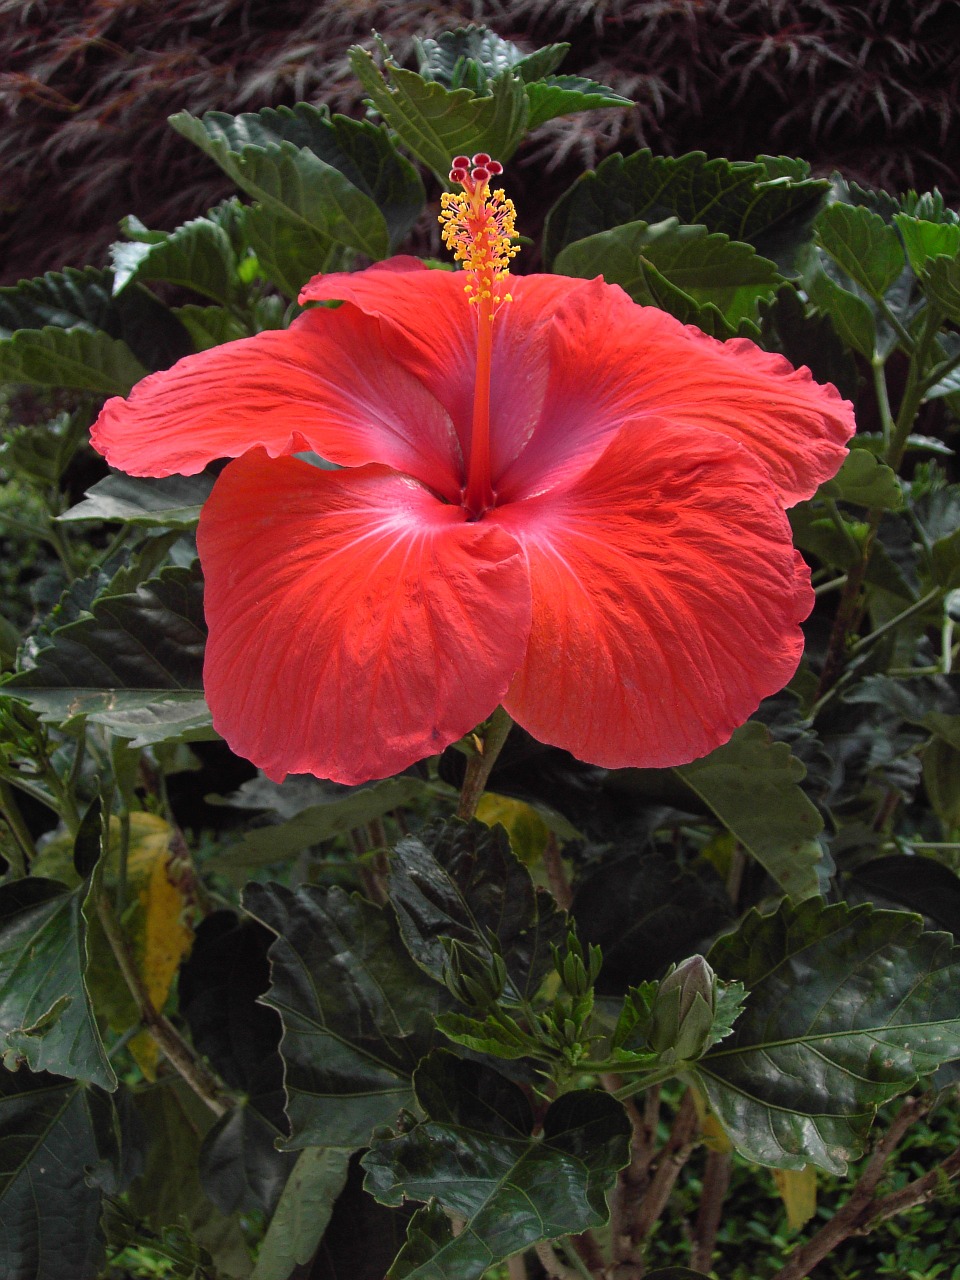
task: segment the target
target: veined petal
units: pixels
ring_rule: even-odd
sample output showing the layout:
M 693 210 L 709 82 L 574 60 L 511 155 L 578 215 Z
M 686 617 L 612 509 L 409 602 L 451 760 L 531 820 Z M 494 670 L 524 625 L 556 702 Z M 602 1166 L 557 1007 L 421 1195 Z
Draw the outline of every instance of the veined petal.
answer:
M 466 299 L 463 271 L 421 270 L 417 259 L 399 257 L 361 271 L 317 276 L 301 291 L 300 302 L 339 299 L 383 321 L 383 342 L 395 359 L 416 375 L 446 409 L 455 424 L 464 457 L 469 456 L 477 359 L 476 310 Z M 581 297 L 590 297 L 611 286 L 559 276 L 542 274 L 507 278 L 512 301 L 502 304 L 494 323 L 491 379 L 490 428 L 491 471 L 495 489 L 539 429 L 546 435 L 554 428 L 543 416 L 544 397 L 558 373 L 551 370 L 550 332 L 558 309 Z M 588 414 L 570 422 L 587 433 L 588 441 L 596 423 Z M 572 368 L 568 378 L 583 399 L 579 367 Z M 575 357 L 589 353 L 594 335 L 587 335 Z M 559 350 L 559 359 L 567 359 L 568 350 Z M 618 429 L 623 419 L 617 419 L 610 430 Z
M 783 687 L 795 670 L 804 644 L 799 626 L 814 602 L 807 568 L 793 548 L 786 516 L 763 471 L 743 448 L 704 430 L 661 422 L 646 433 L 624 428 L 590 470 L 565 489 L 501 507 L 488 516 L 516 537 L 526 553 L 534 598 L 530 644 L 503 706 L 540 741 L 565 748 L 582 760 L 610 767 L 635 766 L 665 767 L 691 761 L 724 742 L 766 696 Z
M 390 775 L 459 738 L 498 706 L 525 651 L 530 625 L 530 593 L 525 563 L 514 538 L 495 525 L 467 523 L 461 508 L 443 503 L 413 480 L 377 465 L 329 473 L 294 458 L 271 459 L 258 449 L 225 467 L 201 516 L 197 543 L 205 573 L 205 609 L 210 630 L 203 679 L 215 726 L 232 748 L 279 781 L 288 773 L 309 772 L 348 784 Z
M 379 462 L 404 471 L 451 499 L 459 494 L 462 463 L 457 435 L 447 412 L 413 374 L 385 350 L 378 321 L 353 307 L 315 309 L 298 318 L 287 330 L 266 332 L 181 359 L 171 369 L 148 376 L 124 399 L 109 399 L 91 432 L 92 443 L 112 465 L 134 475 L 195 474 L 214 459 L 238 456 L 259 445 L 274 457 L 311 449 L 332 462 L 350 466 Z
M 816 383 L 807 368 L 794 369 L 784 357 L 765 352 L 745 338 L 722 343 L 656 309 L 635 305 L 620 288 L 598 279 L 567 295 L 541 339 L 548 342 L 549 379 L 538 421 L 526 448 L 502 477 L 498 487 L 501 500 L 512 501 L 563 484 L 591 464 L 622 425 L 632 421 L 636 431 L 659 431 L 662 422 L 708 429 L 745 445 L 766 470 L 786 507 L 813 494 L 820 483 L 835 474 L 846 454 L 845 444 L 855 429 L 852 406 L 830 385 Z

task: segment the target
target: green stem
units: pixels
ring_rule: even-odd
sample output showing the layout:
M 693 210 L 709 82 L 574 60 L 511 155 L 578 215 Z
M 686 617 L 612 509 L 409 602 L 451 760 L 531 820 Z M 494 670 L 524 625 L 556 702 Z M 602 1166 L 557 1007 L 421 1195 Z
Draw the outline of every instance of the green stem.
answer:
M 851 656 L 858 653 L 881 637 L 897 627 L 904 621 L 922 611 L 930 604 L 939 598 L 942 590 L 938 587 L 932 589 L 913 604 L 866 636 L 861 638 L 851 646 L 850 651 Z
M 898 472 L 903 458 L 908 438 L 914 426 L 922 401 L 924 392 L 921 373 L 927 354 L 939 328 L 939 316 L 932 310 L 928 310 L 920 337 L 910 359 L 905 387 L 894 426 L 892 440 L 885 453 L 884 459 L 891 468 Z
M 883 297 L 874 297 L 875 302 L 887 322 L 896 334 L 908 355 L 913 355 L 915 348 L 915 342 L 911 334 L 902 324 Z
M 848 575 L 844 574 L 818 585 L 814 589 L 814 594 L 818 597 L 826 594 L 834 590 L 842 588 L 847 582 Z
M 12 789 L 6 779 L 0 779 L 0 811 L 11 832 L 13 839 L 13 845 L 7 852 L 15 878 L 24 878 L 28 873 L 29 861 L 35 853 L 35 849 L 32 837 L 23 818 Z
M 469 759 L 461 792 L 457 815 L 460 819 L 469 820 L 473 818 L 492 769 L 513 725 L 512 720 L 503 708 L 498 706 L 488 721 L 482 743 L 482 749 Z
M 960 366 L 960 352 L 956 356 L 945 360 L 934 366 L 925 377 L 921 379 L 920 388 L 924 396 L 939 382 Z
M 884 451 L 889 450 L 895 425 L 890 405 L 885 375 L 885 361 L 876 353 L 871 361 L 871 366 L 875 393 L 883 431 Z

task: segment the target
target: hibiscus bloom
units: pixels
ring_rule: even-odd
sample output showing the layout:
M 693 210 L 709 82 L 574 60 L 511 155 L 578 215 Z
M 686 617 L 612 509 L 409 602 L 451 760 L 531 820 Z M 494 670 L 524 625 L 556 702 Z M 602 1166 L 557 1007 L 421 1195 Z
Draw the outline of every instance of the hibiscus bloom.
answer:
M 317 276 L 299 301 L 341 303 L 308 309 L 290 326 L 189 356 L 106 405 L 92 432 L 93 443 L 112 465 L 140 477 L 196 473 L 215 459 L 229 458 L 202 513 L 198 533 L 209 634 L 203 679 L 215 726 L 230 745 L 276 780 L 301 771 L 351 784 L 392 774 L 462 737 L 500 705 L 535 737 L 598 765 L 664 767 L 690 761 L 712 750 L 792 676 L 802 651 L 801 623 L 813 605 L 808 570 L 793 547 L 784 507 L 808 496 L 839 468 L 853 424 L 851 407 L 835 390 L 745 340 L 717 341 L 599 280 L 509 274 L 513 207 L 487 184 L 500 166 L 482 156 L 453 162 L 464 193 L 444 201 L 445 236 L 467 269 L 451 274 L 402 256 L 357 272 Z M 341 469 L 322 469 L 293 455 L 311 451 Z

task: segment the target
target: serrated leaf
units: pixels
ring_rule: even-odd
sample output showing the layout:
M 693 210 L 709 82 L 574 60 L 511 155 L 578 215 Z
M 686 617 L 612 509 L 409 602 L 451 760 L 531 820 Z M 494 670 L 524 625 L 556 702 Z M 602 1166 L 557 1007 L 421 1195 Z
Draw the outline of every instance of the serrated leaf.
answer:
M 593 173 L 584 174 L 551 209 L 545 226 L 544 257 L 550 265 L 565 245 L 623 224 L 641 220 L 653 223 L 675 215 L 684 224 L 703 223 L 709 231 L 752 244 L 757 251 L 779 262 L 792 246 L 804 236 L 830 184 L 805 177 L 797 181 L 788 173 L 777 171 L 772 178 L 766 157 L 757 162 L 708 159 L 704 152 L 692 152 L 680 157 L 656 157 L 646 148 L 626 158 L 618 154 L 606 158 Z
M 87 955 L 86 926 L 82 910 L 86 890 L 82 885 L 72 890 L 63 883 L 35 876 L 0 887 L 0 1030 L 3 1051 L 26 1063 L 32 1071 L 51 1071 L 60 1076 L 90 1081 L 112 1092 L 118 1081 L 105 1053 L 86 983 Z
M 157 479 L 132 477 L 119 473 L 112 473 L 87 490 L 84 499 L 58 518 L 60 522 L 95 520 L 114 520 L 145 527 L 193 528 L 198 521 L 201 508 L 212 490 L 214 477 L 201 473 L 191 476 L 173 476 Z
M 861 297 L 843 288 L 823 271 L 819 271 L 807 282 L 807 290 L 810 301 L 816 308 L 831 319 L 841 340 L 852 349 L 865 356 L 868 360 L 872 359 L 877 347 L 876 323 L 871 309 Z
M 102 1185 L 113 1187 L 111 1169 L 118 1157 L 118 1139 L 111 1100 L 94 1088 L 46 1074 L 0 1070 L 0 1274 L 15 1280 L 95 1280 L 104 1254 L 99 1231 Z
M 296 299 L 304 285 L 316 274 L 348 268 L 353 252 L 329 236 L 303 226 L 264 204 L 245 207 L 243 214 L 244 231 L 263 274 L 290 299 Z
M 903 506 L 903 493 L 896 473 L 866 449 L 854 448 L 849 452 L 836 476 L 822 485 L 818 492 L 823 496 L 848 502 L 873 509 L 898 510 Z
M 246 832 L 238 842 L 225 845 L 220 853 L 208 861 L 207 865 L 233 878 L 239 874 L 247 878 L 251 870 L 283 861 L 304 849 L 347 832 L 410 802 L 424 793 L 424 783 L 415 776 L 384 779 L 361 787 L 342 787 L 332 784 L 322 802 L 308 805 L 285 821 Z
M 956 322 L 960 317 L 960 260 L 954 257 L 941 256 L 931 259 L 926 265 L 926 269 L 921 281 L 921 288 L 931 304 L 940 309 L 948 319 Z
M 284 1029 L 281 1051 L 284 1060 L 287 1113 L 293 1131 L 287 1149 L 316 1145 L 355 1147 L 365 1144 L 374 1126 L 388 1122 L 411 1100 L 410 1075 L 431 1031 L 433 1017 L 445 992 L 423 977 L 402 948 L 393 919 L 368 902 L 335 888 L 326 891 L 304 886 L 295 893 L 278 885 L 250 884 L 243 895 L 246 909 L 279 936 L 270 948 L 271 987 L 262 1000 L 280 1013 Z
M 418 965 L 440 982 L 446 966 L 447 954 L 440 937 L 457 939 L 490 956 L 492 933 L 507 970 L 507 998 L 517 1000 L 530 999 L 554 966 L 550 944 L 560 947 L 566 939 L 567 921 L 549 894 L 534 887 L 528 871 L 510 850 L 509 841 L 503 828 L 487 829 L 482 823 L 451 821 L 400 841 L 393 852 L 390 877 L 390 895 L 407 949 Z
M 887 290 L 899 277 L 905 266 L 904 252 L 896 230 L 878 214 L 865 207 L 836 202 L 823 209 L 816 219 L 815 230 L 818 242 L 848 276 L 862 286 L 876 300 L 882 299 Z
M 941 255 L 956 257 L 960 251 L 960 225 L 952 222 L 934 222 L 901 213 L 894 215 L 894 221 L 901 234 L 911 268 L 919 276 L 931 259 Z
M 473 24 L 442 33 L 437 38 L 414 39 L 418 62 L 417 72 L 426 80 L 439 82 L 447 88 L 460 88 L 465 63 L 477 63 L 485 82 L 505 71 L 514 71 L 528 82 L 546 75 L 558 66 L 569 50 L 569 44 L 563 43 L 546 46 L 526 56 L 516 44 L 502 38 L 486 27 Z
M 244 325 L 229 311 L 224 308 L 215 306 L 204 307 L 193 304 L 187 304 L 179 307 L 173 308 L 173 312 L 190 335 L 196 352 L 210 349 L 223 343 L 247 336 L 248 332 Z
M 382 152 L 382 163 L 400 161 L 385 134 L 370 123 L 330 121 L 320 109 L 301 103 L 296 109 L 280 108 L 232 116 L 219 112 L 207 112 L 200 120 L 183 111 L 169 119 L 173 127 L 217 163 L 242 190 L 283 217 L 378 261 L 391 251 L 391 235 L 386 216 L 373 197 L 373 184 L 366 181 L 354 158 L 342 144 L 341 132 L 352 145 L 358 139 L 346 126 L 364 131 L 361 148 Z M 396 231 L 410 226 L 411 166 L 403 161 L 403 188 L 392 214 Z
M 773 916 L 750 912 L 738 931 L 718 940 L 707 958 L 720 977 L 744 982 L 749 992 L 744 1012 L 730 1037 L 700 1060 L 695 1067 L 717 1116 L 741 1153 L 755 1162 L 782 1168 L 799 1168 L 809 1163 L 839 1174 L 861 1151 L 877 1107 L 960 1054 L 960 1017 L 956 995 L 960 972 L 960 954 L 947 933 L 924 933 L 918 916 L 811 900 L 797 905 L 784 902 Z
M 736 731 L 729 742 L 702 759 L 676 769 L 676 774 L 696 793 L 789 895 L 800 899 L 819 892 L 817 866 L 823 855 L 817 837 L 824 827 L 820 814 L 798 785 L 807 772 L 786 744 L 773 742 L 767 729 L 759 723 L 748 723 Z
M 551 838 L 551 829 L 543 815 L 532 805 L 521 800 L 487 791 L 481 797 L 476 810 L 476 819 L 489 827 L 499 824 L 506 830 L 512 850 L 525 865 L 532 865 L 540 860 Z
M 655 303 L 642 272 L 645 263 L 653 266 L 665 279 L 700 305 L 713 303 L 733 327 L 742 318 L 755 319 L 757 299 L 772 295 L 783 282 L 773 262 L 759 256 L 750 244 L 730 240 L 725 234 L 709 234 L 705 225 L 683 226 L 675 217 L 653 224 L 638 220 L 575 242 L 563 249 L 554 262 L 555 272 L 589 279 L 601 273 L 607 282 L 620 284 L 635 301 L 644 304 Z
M 543 1118 L 541 1134 L 532 1138 L 533 1118 L 527 1098 L 517 1086 L 492 1070 L 437 1050 L 416 1070 L 416 1094 L 428 1118 L 409 1132 L 394 1138 L 376 1139 L 362 1162 L 367 1171 L 366 1187 L 382 1204 L 399 1205 L 404 1197 L 422 1201 L 433 1199 L 464 1222 L 456 1237 L 431 1218 L 430 1242 L 413 1238 L 425 1228 L 420 1214 L 411 1225 L 411 1237 L 387 1276 L 413 1280 L 478 1280 L 489 1266 L 540 1241 L 602 1225 L 608 1218 L 606 1195 L 629 1153 L 629 1126 L 622 1108 L 610 1095 L 596 1090 L 567 1093 L 551 1104 Z
M 921 726 L 931 733 L 939 736 L 960 750 L 960 677 L 953 673 L 949 675 L 921 676 L 899 679 L 880 674 L 868 676 L 853 689 L 845 694 L 844 701 L 854 704 L 873 704 L 881 707 L 909 723 Z
M 684 324 L 694 324 L 710 336 L 722 340 L 735 336 L 745 327 L 752 327 L 755 333 L 741 333 L 741 336 L 759 337 L 759 329 L 742 320 L 739 326 L 731 325 L 716 306 L 711 303 L 700 305 L 689 295 L 672 283 L 647 258 L 640 258 L 640 265 L 644 286 L 649 295 L 649 302 L 672 315 Z
M 111 247 L 111 257 L 114 270 L 113 291 L 116 296 L 135 281 L 160 281 L 185 287 L 221 303 L 230 304 L 236 290 L 236 258 L 228 235 L 216 222 L 206 218 L 197 218 L 184 223 L 158 241 L 115 242 Z
M 492 79 L 489 93 L 479 97 L 468 89 L 447 90 L 441 85 L 387 61 L 385 78 L 368 52 L 358 45 L 349 50 L 350 65 L 377 111 L 408 149 L 426 164 L 446 183 L 453 156 L 485 151 L 504 163 L 513 155 L 527 127 L 529 107 L 522 79 L 507 70 Z
M 102 332 L 90 332 L 82 328 L 65 329 L 50 326 L 40 329 L 22 329 L 0 342 L 0 380 L 16 383 L 69 388 L 104 395 L 124 395 L 149 372 L 137 359 L 124 341 L 112 338 Z
M 526 93 L 530 108 L 527 128 L 531 130 L 556 117 L 599 108 L 632 107 L 634 103 L 611 89 L 583 76 L 573 75 L 551 75 L 527 84 Z
M 297 1266 L 305 1266 L 312 1260 L 329 1221 L 335 1200 L 345 1184 L 350 1153 L 342 1148 L 308 1147 L 301 1152 L 285 1186 L 259 1249 L 251 1280 L 287 1280 Z
M 162 723 L 169 705 L 191 704 L 190 718 L 202 714 L 198 703 L 202 695 L 202 659 L 205 636 L 202 581 L 196 561 L 191 569 L 169 568 L 128 594 L 108 596 L 93 602 L 89 615 L 60 628 L 35 655 L 33 666 L 14 675 L 0 689 L 0 696 L 24 699 L 47 722 L 66 724 L 85 716 L 110 726 L 118 734 L 139 738 Z M 129 725 L 130 712 L 138 713 Z

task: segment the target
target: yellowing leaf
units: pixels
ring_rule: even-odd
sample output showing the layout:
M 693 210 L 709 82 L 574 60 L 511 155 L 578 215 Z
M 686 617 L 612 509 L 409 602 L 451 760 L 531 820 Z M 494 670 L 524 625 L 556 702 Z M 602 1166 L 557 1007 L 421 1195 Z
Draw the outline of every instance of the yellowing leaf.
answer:
M 788 1227 L 792 1231 L 800 1230 L 816 1213 L 817 1193 L 817 1172 L 814 1166 L 808 1165 L 798 1170 L 773 1169 L 774 1183 L 786 1209 Z
M 476 813 L 477 818 L 488 826 L 501 824 L 507 832 L 512 850 L 522 862 L 528 865 L 535 863 L 540 859 L 550 838 L 550 829 L 542 816 L 530 805 L 517 799 L 488 792 L 481 797 Z

